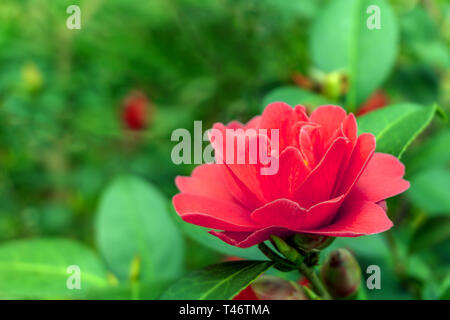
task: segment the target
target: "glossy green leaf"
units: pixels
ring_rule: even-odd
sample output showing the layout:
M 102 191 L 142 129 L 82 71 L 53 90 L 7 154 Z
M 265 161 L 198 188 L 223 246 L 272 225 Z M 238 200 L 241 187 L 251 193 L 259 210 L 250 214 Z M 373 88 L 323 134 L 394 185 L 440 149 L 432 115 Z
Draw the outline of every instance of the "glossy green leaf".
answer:
M 112 271 L 122 280 L 127 280 L 130 275 L 131 262 L 135 259 L 140 259 L 140 271 L 139 278 L 143 281 L 152 281 L 156 279 L 173 278 L 182 271 L 184 245 L 181 235 L 171 219 L 168 212 L 167 201 L 156 188 L 138 178 L 130 176 L 124 176 L 115 179 L 103 194 L 97 214 L 97 243 L 101 253 Z
M 75 298 L 85 295 L 91 289 L 107 287 L 106 270 L 98 257 L 88 248 L 78 243 L 63 239 L 35 239 L 31 240 L 20 240 L 7 243 L 0 246 L 0 298 Z M 80 289 L 69 289 L 67 284 L 73 284 L 69 278 L 76 275 L 76 271 L 69 268 L 71 266 L 78 266 L 80 273 Z
M 307 91 L 297 87 L 293 86 L 284 86 L 275 89 L 266 94 L 263 100 L 262 109 L 263 109 L 269 104 L 275 102 L 284 102 L 294 107 L 294 106 L 299 104 L 304 105 L 312 109 L 321 105 L 334 104 L 327 99 L 313 92 Z
M 310 49 L 313 61 L 321 70 L 328 72 L 339 70 L 345 70 L 349 77 L 350 86 L 347 104 L 352 111 L 367 98 L 388 76 L 392 68 L 397 55 L 398 35 L 398 28 L 394 14 L 388 2 L 381 0 L 347 0 L 345 1 L 329 1 L 327 6 L 321 11 L 313 24 L 310 39 Z M 373 4 L 380 8 L 380 29 L 369 29 L 367 25 L 372 21 L 373 12 L 367 13 L 367 9 Z
M 450 215 L 450 170 L 442 168 L 432 168 L 422 171 L 410 178 L 411 188 L 406 192 L 411 202 L 418 207 L 424 210 L 431 215 L 444 214 Z
M 190 238 L 196 242 L 203 245 L 208 248 L 229 256 L 233 256 L 253 260 L 265 260 L 266 258 L 259 250 L 256 246 L 248 248 L 239 248 L 228 244 L 224 242 L 218 238 L 208 233 L 210 229 L 198 226 L 185 222 L 173 211 L 174 219 L 181 230 Z
M 437 106 L 429 107 L 425 107 L 420 105 L 409 103 L 402 103 L 389 106 L 372 112 L 357 119 L 359 134 L 369 132 L 375 135 L 378 152 L 388 153 L 400 158 L 403 153 L 409 145 L 427 126 L 431 121 L 434 115 L 437 111 Z
M 172 285 L 161 297 L 161 299 L 170 300 L 222 300 L 231 299 L 271 266 L 273 262 L 263 261 L 233 261 L 209 266 L 205 268 L 186 275 Z
M 444 242 L 450 240 L 450 216 L 440 216 L 438 217 L 433 217 L 429 219 L 420 227 L 416 230 L 414 235 L 411 240 L 410 246 L 409 248 L 410 252 L 416 252 L 424 250 L 428 250 L 439 244 Z

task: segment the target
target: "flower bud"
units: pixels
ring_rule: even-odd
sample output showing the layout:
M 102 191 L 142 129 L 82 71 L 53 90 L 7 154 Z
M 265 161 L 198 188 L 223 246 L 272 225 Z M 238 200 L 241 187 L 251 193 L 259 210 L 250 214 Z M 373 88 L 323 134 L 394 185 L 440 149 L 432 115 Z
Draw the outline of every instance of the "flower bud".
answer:
M 330 73 L 329 73 L 325 76 L 323 84 L 323 92 L 328 98 L 333 99 L 338 99 L 342 94 L 346 93 L 347 89 L 346 82 L 347 80 L 345 75 L 340 71 L 335 71 Z
M 26 90 L 33 93 L 38 91 L 42 88 L 43 82 L 43 77 L 41 72 L 38 68 L 34 63 L 27 63 L 22 69 L 22 77 Z
M 137 91 L 129 94 L 124 101 L 123 105 L 123 109 L 122 120 L 126 128 L 135 131 L 144 130 L 148 125 L 149 120 L 150 104 L 145 94 L 141 92 Z
M 307 300 L 307 296 L 297 284 L 279 277 L 273 276 L 268 276 L 264 275 L 255 280 L 252 284 L 238 294 L 233 300 Z
M 326 236 L 316 235 L 301 234 L 297 234 L 292 237 L 292 241 L 296 247 L 306 252 L 317 252 L 329 246 L 333 242 L 335 238 Z
M 330 253 L 326 259 L 321 269 L 321 276 L 324 283 L 333 297 L 339 299 L 349 298 L 356 294 L 359 288 L 361 280 L 361 271 L 358 263 L 352 254 L 346 249 L 341 248 Z

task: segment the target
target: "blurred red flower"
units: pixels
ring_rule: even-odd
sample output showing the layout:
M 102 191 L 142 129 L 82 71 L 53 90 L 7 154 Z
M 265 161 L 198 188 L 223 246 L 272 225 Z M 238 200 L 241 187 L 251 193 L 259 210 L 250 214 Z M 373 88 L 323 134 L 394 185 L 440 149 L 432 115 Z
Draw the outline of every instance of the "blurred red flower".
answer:
M 266 139 L 271 140 L 270 128 L 279 130 L 279 149 L 276 153 L 280 168 L 274 175 L 261 175 L 260 168 L 266 166 L 262 163 L 250 164 L 218 163 L 201 165 L 194 170 L 191 177 L 176 177 L 176 184 L 181 192 L 173 197 L 174 207 L 184 221 L 223 232 L 209 231 L 230 245 L 246 248 L 265 241 L 272 235 L 284 237 L 299 233 L 341 237 L 353 237 L 382 232 L 392 227 L 392 223 L 386 214 L 383 200 L 403 192 L 409 187 L 409 183 L 403 179 L 404 167 L 395 156 L 375 152 L 375 137 L 369 133 L 357 134 L 357 124 L 353 114 L 348 114 L 339 106 L 323 106 L 318 108 L 308 117 L 304 106 L 291 107 L 284 103 L 279 102 L 268 105 L 261 116 L 257 116 L 245 125 L 233 121 L 228 126 L 218 123 L 213 128 L 223 131 L 227 128 L 255 129 Z M 215 145 L 216 157 L 222 153 Z M 269 129 L 268 134 L 259 129 Z M 247 157 L 249 150 L 246 144 Z
M 124 99 L 123 106 L 122 120 L 126 128 L 137 131 L 145 129 L 148 125 L 149 109 L 149 102 L 147 96 L 143 93 L 139 91 L 133 91 Z
M 385 92 L 383 90 L 379 90 L 374 93 L 369 98 L 359 109 L 356 114 L 357 116 L 361 116 L 363 115 L 384 107 L 388 105 L 389 103 L 389 99 Z

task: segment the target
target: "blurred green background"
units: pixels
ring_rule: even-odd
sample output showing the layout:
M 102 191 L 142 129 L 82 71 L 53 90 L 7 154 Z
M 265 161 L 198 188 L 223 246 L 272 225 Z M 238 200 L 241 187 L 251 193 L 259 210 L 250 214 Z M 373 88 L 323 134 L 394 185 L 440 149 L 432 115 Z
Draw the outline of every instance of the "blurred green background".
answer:
M 101 231 L 102 211 L 105 207 L 117 209 L 119 205 L 105 204 L 107 197 L 126 197 L 123 190 L 140 193 L 139 184 L 146 182 L 154 201 L 148 204 L 150 211 L 160 207 L 162 211 L 171 213 L 170 199 L 177 191 L 173 182 L 176 175 L 189 175 L 194 165 L 173 165 L 170 155 L 174 144 L 169 138 L 175 128 L 193 129 L 193 120 L 202 120 L 205 130 L 215 122 L 246 121 L 263 110 L 265 104 L 282 87 L 288 101 L 307 99 L 309 108 L 330 101 L 355 111 L 362 108 L 376 89 L 383 104 L 407 102 L 428 106 L 436 103 L 446 110 L 450 109 L 450 2 L 442 0 L 401 0 L 384 2 L 392 9 L 396 23 L 392 43 L 373 43 L 375 50 L 363 51 L 369 60 L 386 51 L 392 50 L 392 65 L 363 99 L 346 100 L 346 68 L 337 68 L 320 62 L 324 53 L 320 45 L 330 40 L 314 27 L 332 1 L 320 0 L 168 0 L 135 1 L 123 0 L 56 1 L 44 0 L 1 0 L 0 9 L 0 242 L 6 244 L 13 240 L 58 237 L 81 242 L 100 254 L 114 274 L 110 283 L 121 282 L 136 259 L 129 256 L 117 266 L 108 250 L 123 250 L 119 246 L 128 239 L 127 234 L 118 232 L 114 238 Z M 387 235 L 337 241 L 336 246 L 348 246 L 356 252 L 362 266 L 378 264 L 387 271 L 383 291 L 369 293 L 370 298 L 450 298 L 450 126 L 443 121 L 434 120 L 402 158 L 413 186 L 407 193 L 390 201 L 390 214 L 397 226 Z M 179 247 L 179 268 L 169 276 L 225 259 L 225 255 L 201 244 L 187 233 L 169 222 L 167 242 Z M 147 125 L 140 130 L 130 129 L 123 115 L 127 97 L 137 92 L 146 97 Z M 81 30 L 68 30 L 66 7 L 75 3 L 81 7 Z M 0 297 L 40 296 L 26 289 L 15 291 L 0 284 Z M 338 13 L 328 23 L 340 24 L 339 19 L 351 19 Z M 171 252 L 169 243 L 158 259 Z M 128 178 L 133 187 L 120 189 Z M 326 55 L 332 61 L 334 52 L 327 50 Z M 374 61 L 376 70 L 385 64 Z M 126 207 L 116 214 L 127 215 Z M 379 76 L 366 71 L 368 78 Z M 176 242 L 170 232 L 180 237 Z M 158 222 L 146 221 L 152 227 Z M 136 182 L 129 175 L 140 177 Z

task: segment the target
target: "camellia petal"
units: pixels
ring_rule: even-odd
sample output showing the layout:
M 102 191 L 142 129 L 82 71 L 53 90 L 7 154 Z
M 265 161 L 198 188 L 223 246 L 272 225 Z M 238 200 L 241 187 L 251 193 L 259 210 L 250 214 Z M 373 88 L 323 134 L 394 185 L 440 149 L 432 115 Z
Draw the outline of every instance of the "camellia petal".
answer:
M 294 199 L 303 207 L 308 208 L 315 204 L 331 199 L 331 194 L 335 185 L 339 170 L 341 170 L 343 160 L 345 159 L 347 154 L 351 152 L 351 147 L 347 139 L 343 138 L 338 138 L 330 148 L 321 161 L 304 182 L 293 194 Z
M 298 107 L 297 109 L 293 109 L 292 107 L 285 103 L 281 102 L 277 102 L 271 104 L 267 106 L 262 115 L 259 128 L 268 130 L 269 139 L 271 139 L 270 129 L 279 130 L 279 148 L 280 152 L 284 150 L 287 146 L 292 145 L 294 141 L 293 130 L 292 130 L 295 123 L 300 120 L 306 120 L 302 107 Z
M 273 175 L 268 175 L 260 176 L 261 186 L 262 186 L 265 197 L 269 202 L 280 198 L 292 199 L 292 195 L 295 189 L 304 181 L 311 171 L 311 169 L 306 165 L 306 161 L 303 157 L 298 149 L 291 146 L 288 146 L 281 154 L 279 158 L 279 171 Z
M 303 221 L 303 217 L 306 213 L 306 210 L 300 207 L 296 202 L 286 199 L 278 199 L 256 210 L 251 214 L 251 218 L 258 224 L 262 226 L 276 226 L 295 229 L 296 228 L 301 227 Z
M 202 196 L 229 201 L 235 201 L 223 182 L 223 175 L 224 165 L 212 164 L 205 164 L 195 168 L 191 177 L 176 177 L 175 182 L 177 187 L 182 193 Z
M 228 244 L 243 248 L 251 247 L 252 246 L 265 241 L 269 239 L 270 235 L 275 235 L 281 237 L 285 237 L 293 234 L 296 232 L 280 227 L 266 227 L 268 228 L 258 230 L 254 232 L 239 232 L 223 231 L 225 232 L 210 231 L 209 233 L 216 236 Z
M 322 228 L 311 230 L 303 230 L 304 233 L 324 235 L 338 237 L 352 237 L 380 233 L 389 229 L 394 225 L 388 217 L 385 211 L 380 205 L 367 201 L 349 201 L 344 204 L 336 218 L 334 222 L 327 226 Z
M 341 127 L 342 135 L 346 137 L 351 141 L 353 147 L 354 146 L 355 146 L 357 139 L 357 124 L 355 116 L 353 114 L 349 114 L 346 118 L 341 125 Z
M 348 192 L 358 179 L 367 165 L 375 150 L 376 145 L 375 138 L 372 134 L 365 133 L 359 136 L 356 144 L 353 150 L 350 158 L 343 173 L 340 177 L 340 179 L 336 185 L 336 190 L 333 195 L 340 195 Z
M 362 174 L 349 196 L 350 199 L 361 200 L 365 200 L 377 202 L 396 195 L 408 189 L 410 185 L 408 181 L 402 179 L 405 171 L 404 165 L 396 158 L 392 155 L 380 153 L 375 153 L 369 162 L 366 169 Z
M 259 226 L 254 221 L 250 219 L 250 213 L 244 208 L 239 205 L 234 203 L 195 195 L 185 194 L 176 194 L 173 199 L 174 207 L 181 217 L 185 221 L 205 227 L 236 231 L 247 230 L 253 230 Z
M 330 105 L 325 106 L 321 106 L 314 110 L 311 115 L 309 119 L 311 122 L 319 124 L 322 128 L 322 139 L 325 146 L 330 145 L 334 139 L 336 131 L 340 130 L 341 125 L 347 116 L 345 110 L 338 106 Z

